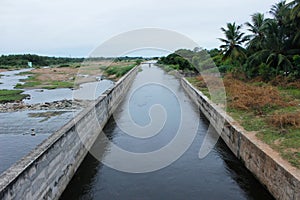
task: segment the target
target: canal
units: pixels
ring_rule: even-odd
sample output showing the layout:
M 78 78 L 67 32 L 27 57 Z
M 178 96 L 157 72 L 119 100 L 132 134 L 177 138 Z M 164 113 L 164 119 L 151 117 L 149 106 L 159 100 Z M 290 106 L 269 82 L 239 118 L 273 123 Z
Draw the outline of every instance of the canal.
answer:
M 199 150 L 209 129 L 209 123 L 201 113 L 197 112 L 197 108 L 181 88 L 179 81 L 173 76 L 168 74 L 156 66 L 144 64 L 137 76 L 130 90 L 105 127 L 103 131 L 106 137 L 101 134 L 75 174 L 73 178 L 62 195 L 60 200 L 69 199 L 231 199 L 274 199 L 268 192 L 230 151 L 220 138 L 217 143 L 209 154 L 203 158 L 199 159 Z M 123 154 L 115 156 L 115 145 L 128 152 L 145 155 L 145 159 L 136 160 L 124 159 Z M 174 159 L 170 159 L 173 154 L 164 154 L 164 147 L 172 144 L 178 135 L 180 142 L 173 146 Z M 158 157 L 148 156 L 148 152 L 158 152 Z M 147 127 L 151 127 L 150 123 L 154 124 L 152 136 Z M 184 152 L 178 154 L 178 149 L 184 149 Z M 163 160 L 168 160 L 167 165 Z M 156 127 L 162 125 L 161 129 Z

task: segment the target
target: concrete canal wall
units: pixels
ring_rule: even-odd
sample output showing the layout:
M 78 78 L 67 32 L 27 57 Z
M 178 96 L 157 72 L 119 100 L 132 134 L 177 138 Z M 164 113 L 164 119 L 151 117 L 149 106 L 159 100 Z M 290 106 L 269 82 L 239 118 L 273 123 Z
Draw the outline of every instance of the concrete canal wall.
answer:
M 187 93 L 214 127 L 231 150 L 244 164 L 269 191 L 276 199 L 291 200 L 300 200 L 300 170 L 293 167 L 286 161 L 282 159 L 278 153 L 273 150 L 267 145 L 262 142 L 255 137 L 255 133 L 247 132 L 240 126 L 220 108 L 213 103 L 201 92 L 195 88 L 184 78 L 181 79 L 181 84 Z
M 52 135 L 29 154 L 6 171 L 0 175 L 0 200 L 15 199 L 17 200 L 24 199 L 32 200 L 35 199 L 58 199 L 71 179 L 74 174 L 102 129 L 115 109 L 121 101 L 128 90 L 138 71 L 138 67 L 135 67 L 129 72 L 112 87 L 99 97 L 95 103 L 84 110 L 78 115 L 63 127 Z

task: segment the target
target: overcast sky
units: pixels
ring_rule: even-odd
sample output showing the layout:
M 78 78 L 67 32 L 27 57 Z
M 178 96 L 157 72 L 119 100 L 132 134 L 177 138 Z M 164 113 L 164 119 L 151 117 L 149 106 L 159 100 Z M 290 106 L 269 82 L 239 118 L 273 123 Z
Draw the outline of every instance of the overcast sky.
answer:
M 223 37 L 219 27 L 225 26 L 227 22 L 236 22 L 240 24 L 250 20 L 250 15 L 256 12 L 268 13 L 271 5 L 278 2 L 277 0 L 211 0 L 207 1 L 201 0 L 185 0 L 181 1 L 171 0 L 133 0 L 129 1 L 123 0 L 87 0 L 83 1 L 69 0 L 0 0 L 0 27 L 1 33 L 0 42 L 1 46 L 0 50 L 0 54 L 8 54 L 31 53 L 44 55 L 65 56 L 88 56 L 90 52 L 103 42 L 118 34 L 136 29 L 149 28 L 156 28 L 172 30 L 182 34 L 190 38 L 204 48 L 212 48 L 217 47 L 221 44 L 216 38 Z

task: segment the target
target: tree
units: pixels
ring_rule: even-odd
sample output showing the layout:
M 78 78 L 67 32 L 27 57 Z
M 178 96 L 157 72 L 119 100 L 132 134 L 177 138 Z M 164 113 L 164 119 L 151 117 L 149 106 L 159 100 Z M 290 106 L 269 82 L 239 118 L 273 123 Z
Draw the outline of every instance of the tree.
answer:
M 288 15 L 288 7 L 285 0 L 283 1 L 282 1 L 273 5 L 271 8 L 272 9 L 268 12 L 272 15 L 273 15 L 274 19 L 277 21 L 279 26 L 281 26 L 285 24 L 286 24 Z
M 223 59 L 225 60 L 229 58 L 233 60 L 237 60 L 240 65 L 246 57 L 245 49 L 242 47 L 243 43 L 247 41 L 249 37 L 245 37 L 243 33 L 239 30 L 242 28 L 242 25 L 237 25 L 234 23 L 227 23 L 227 29 L 226 29 L 222 27 L 221 29 L 224 33 L 225 35 L 225 39 L 221 38 L 218 39 L 226 44 L 221 45 L 220 48 L 222 49 Z
M 249 27 L 248 29 L 252 34 L 248 36 L 250 40 L 249 41 L 247 45 L 247 47 L 250 51 L 254 51 L 261 50 L 265 41 L 266 37 L 266 31 L 268 27 L 267 25 L 268 25 L 269 20 L 267 19 L 265 19 L 264 14 L 260 13 L 256 13 L 252 15 L 252 23 L 248 22 L 244 23 Z
M 249 57 L 249 64 L 253 66 L 257 66 L 261 64 L 261 63 L 265 63 L 269 66 L 275 69 L 276 75 L 278 75 L 280 71 L 284 71 L 286 75 L 287 73 L 291 68 L 293 66 L 288 57 L 289 50 L 286 49 L 286 40 L 285 35 L 275 19 L 271 20 L 270 20 L 267 26 L 266 38 L 262 48 L 261 50 L 255 53 Z
M 293 43 L 296 47 L 300 48 L 300 0 L 295 0 L 291 2 L 287 5 L 291 7 L 290 15 L 290 19 L 291 19 L 293 23 L 292 24 L 294 27 Z

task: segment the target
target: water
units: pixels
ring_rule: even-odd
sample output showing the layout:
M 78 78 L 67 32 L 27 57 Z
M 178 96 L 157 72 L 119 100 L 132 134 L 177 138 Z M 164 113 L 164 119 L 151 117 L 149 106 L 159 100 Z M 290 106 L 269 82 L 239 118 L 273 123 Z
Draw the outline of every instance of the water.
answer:
M 16 84 L 20 83 L 20 80 L 28 78 L 28 75 L 17 75 L 22 72 L 27 72 L 32 70 L 32 68 L 28 68 L 26 69 L 17 70 L 2 72 L 0 74 L 3 76 L 0 76 L 0 89 L 5 89 L 10 90 L 15 88 Z
M 75 113 L 68 111 L 20 111 L 22 112 L 0 113 L 0 174 L 7 169 L 13 164 L 27 154 L 50 135 L 61 127 L 71 119 Z M 32 129 L 34 129 L 36 136 L 31 136 Z
M 30 99 L 26 99 L 23 101 L 27 104 L 32 104 L 48 102 L 58 101 L 66 99 L 67 100 L 72 100 L 76 99 L 85 100 L 94 100 L 97 98 L 105 91 L 109 88 L 113 86 L 113 82 L 109 80 L 103 80 L 101 81 L 81 84 L 79 88 L 75 90 L 70 89 L 66 88 L 62 88 L 49 90 L 44 89 L 42 90 L 38 89 L 34 90 L 27 90 L 23 93 L 25 94 L 29 94 L 30 95 Z
M 105 127 L 104 132 L 109 141 L 101 134 L 90 152 L 86 157 L 61 197 L 62 199 L 231 199 L 274 199 L 254 177 L 230 151 L 221 139 L 204 159 L 198 159 L 198 153 L 209 126 L 208 121 L 197 110 L 195 106 L 181 88 L 179 82 L 172 76 L 168 75 L 156 67 L 149 68 L 147 64 L 142 66 L 143 71 L 139 73 L 132 87 L 123 101 Z M 116 151 L 115 145 L 130 152 L 143 153 L 159 151 L 158 157 L 149 157 L 145 154 L 146 159 L 139 161 L 129 157 L 124 160 L 125 154 L 114 155 Z M 157 170 L 151 170 L 160 165 L 164 166 L 164 161 L 175 155 L 184 146 L 188 146 L 180 158 Z M 174 138 L 179 137 L 182 132 L 183 136 L 170 154 L 165 154 L 160 150 L 174 142 Z M 186 122 L 181 130 L 180 120 Z M 152 135 L 147 126 L 152 128 Z M 191 145 L 186 145 L 191 138 Z M 130 170 L 135 171 L 140 173 L 131 173 Z M 196 123 L 198 128 L 193 129 Z M 151 123 L 156 125 L 151 127 Z M 133 122 L 139 125 L 135 126 Z

